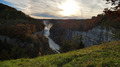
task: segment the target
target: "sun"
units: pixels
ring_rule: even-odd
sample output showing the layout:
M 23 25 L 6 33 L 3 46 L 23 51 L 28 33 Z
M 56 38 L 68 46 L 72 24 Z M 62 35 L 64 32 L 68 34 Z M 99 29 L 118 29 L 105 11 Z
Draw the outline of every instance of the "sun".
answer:
M 77 12 L 79 8 L 77 4 L 74 0 L 66 0 L 65 2 L 60 5 L 59 6 L 60 10 L 61 8 L 60 14 L 64 16 L 69 16 L 73 15 Z

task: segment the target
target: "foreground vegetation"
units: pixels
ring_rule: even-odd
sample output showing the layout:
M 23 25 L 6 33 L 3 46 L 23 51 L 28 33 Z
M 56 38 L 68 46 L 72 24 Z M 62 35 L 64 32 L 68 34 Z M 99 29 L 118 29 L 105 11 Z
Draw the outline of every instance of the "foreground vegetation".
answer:
M 4 61 L 0 61 L 0 66 L 3 67 L 74 67 L 72 66 L 77 67 L 102 67 L 100 66 L 105 67 L 105 66 L 110 67 L 116 67 L 120 66 L 120 41 L 114 41 L 116 42 L 104 43 L 100 45 L 94 45 L 96 46 L 89 47 L 82 49 L 74 51 L 73 51 L 66 53 L 61 54 L 49 55 L 41 57 L 39 57 L 32 59 L 26 58 L 28 59 L 21 58 L 23 59 L 12 60 Z

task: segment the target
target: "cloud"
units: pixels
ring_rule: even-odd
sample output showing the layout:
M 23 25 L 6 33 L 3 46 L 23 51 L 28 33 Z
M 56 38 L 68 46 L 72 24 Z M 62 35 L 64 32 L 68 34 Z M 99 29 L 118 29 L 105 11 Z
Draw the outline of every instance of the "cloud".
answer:
M 60 12 L 63 10 L 58 7 L 66 1 L 67 0 L 3 0 L 7 2 L 8 2 L 18 9 L 33 17 L 38 18 L 42 18 L 40 17 L 47 18 L 91 18 L 91 17 L 96 15 L 102 13 L 103 9 L 107 7 L 109 7 L 109 5 L 106 5 L 104 1 L 100 0 L 73 0 L 78 6 L 79 7 L 77 12 L 73 15 L 69 16 L 66 17 L 66 16 L 60 14 Z
M 61 18 L 53 15 L 51 15 L 47 13 L 41 13 L 43 14 L 37 13 L 31 14 L 34 16 L 39 16 L 46 17 L 57 18 Z

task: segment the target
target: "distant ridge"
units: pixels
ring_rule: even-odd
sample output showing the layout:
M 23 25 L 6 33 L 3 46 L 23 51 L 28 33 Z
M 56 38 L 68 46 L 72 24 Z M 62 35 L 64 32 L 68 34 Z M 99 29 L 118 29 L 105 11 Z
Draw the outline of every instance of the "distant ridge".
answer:
M 1 3 L 0 4 L 0 19 L 8 19 L 6 20 L 13 19 L 33 19 L 28 15 L 27 15 L 21 11 L 19 11 L 14 8 L 7 5 L 5 5 Z

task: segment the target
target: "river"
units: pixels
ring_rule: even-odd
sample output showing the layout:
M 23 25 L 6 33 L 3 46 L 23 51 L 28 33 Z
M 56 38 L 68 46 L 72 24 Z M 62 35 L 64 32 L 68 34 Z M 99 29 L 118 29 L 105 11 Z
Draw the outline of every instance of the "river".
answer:
M 48 38 L 49 42 L 49 47 L 53 50 L 58 53 L 61 53 L 58 51 L 60 48 L 60 46 L 53 41 L 49 36 L 50 34 L 50 29 L 53 25 L 54 24 L 47 22 L 49 21 L 45 21 L 43 22 L 45 26 L 44 31 L 44 36 L 46 36 Z

